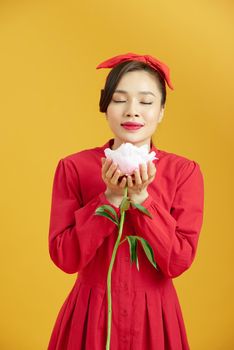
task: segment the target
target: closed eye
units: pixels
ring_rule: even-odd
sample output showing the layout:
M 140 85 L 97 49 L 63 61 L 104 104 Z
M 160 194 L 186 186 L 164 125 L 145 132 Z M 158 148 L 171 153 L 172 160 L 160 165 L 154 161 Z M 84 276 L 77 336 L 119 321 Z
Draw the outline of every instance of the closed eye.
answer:
M 113 102 L 118 103 L 123 103 L 127 101 L 119 101 L 113 100 Z M 149 103 L 141 102 L 140 103 L 148 105 L 151 105 L 153 103 L 151 102 Z

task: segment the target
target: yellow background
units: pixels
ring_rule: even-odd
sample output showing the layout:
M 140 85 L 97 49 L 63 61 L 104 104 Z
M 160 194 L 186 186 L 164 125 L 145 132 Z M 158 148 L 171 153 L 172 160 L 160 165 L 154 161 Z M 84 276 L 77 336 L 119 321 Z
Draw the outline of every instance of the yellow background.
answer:
M 174 280 L 180 300 L 186 325 L 191 350 L 234 350 L 233 321 L 233 251 L 234 247 L 233 214 L 233 78 L 233 36 L 233 0 L 182 0 L 172 1 L 140 0 L 58 1 L 18 1 L 0 1 L 0 50 L 1 182 L 1 314 L 0 350 L 37 350 L 46 349 L 52 329 L 59 310 L 74 283 L 76 275 L 65 274 L 54 265 L 49 256 L 47 244 L 52 182 L 55 168 L 60 158 L 83 149 L 104 144 L 112 135 L 103 116 L 98 110 L 100 92 L 109 69 L 95 70 L 96 65 L 111 56 L 129 52 L 154 55 L 169 65 L 175 90 L 168 90 L 168 98 L 164 118 L 153 138 L 158 148 L 179 154 L 195 160 L 200 164 L 205 179 L 205 215 L 196 258 L 190 269 Z

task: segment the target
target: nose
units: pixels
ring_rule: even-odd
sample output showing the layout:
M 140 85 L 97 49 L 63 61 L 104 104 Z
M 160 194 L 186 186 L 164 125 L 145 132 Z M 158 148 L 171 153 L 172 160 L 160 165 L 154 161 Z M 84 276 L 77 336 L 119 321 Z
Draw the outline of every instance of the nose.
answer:
M 126 116 L 130 116 L 128 117 L 135 116 L 139 116 L 138 111 L 137 113 L 136 103 L 135 105 L 134 101 L 130 102 L 129 101 L 126 105 Z

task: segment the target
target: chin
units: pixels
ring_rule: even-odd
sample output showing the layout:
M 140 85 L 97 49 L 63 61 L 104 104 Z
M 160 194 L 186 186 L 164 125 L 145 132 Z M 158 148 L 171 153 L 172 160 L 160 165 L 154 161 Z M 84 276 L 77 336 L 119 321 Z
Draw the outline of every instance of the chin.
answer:
M 131 138 L 127 138 L 122 141 L 126 143 L 127 142 L 132 144 L 136 146 L 140 145 L 138 144 L 143 144 L 147 142 L 145 139 L 139 138 L 133 138 L 135 139 Z
M 140 142 L 141 140 L 141 138 L 137 137 L 129 136 L 124 137 L 122 138 L 123 142 L 136 143 Z

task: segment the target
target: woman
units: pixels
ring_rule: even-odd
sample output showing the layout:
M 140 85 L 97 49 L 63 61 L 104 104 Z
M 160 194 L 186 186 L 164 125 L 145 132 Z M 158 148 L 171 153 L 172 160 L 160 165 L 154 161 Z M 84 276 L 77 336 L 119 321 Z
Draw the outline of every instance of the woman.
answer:
M 117 226 L 106 218 L 94 214 L 96 208 L 104 204 L 110 204 L 119 215 L 119 205 L 123 197 L 124 187 L 128 185 L 128 194 L 133 202 L 141 204 L 149 210 L 153 218 L 144 215 L 133 207 L 127 210 L 122 238 L 126 235 L 140 235 L 148 241 L 153 249 L 156 262 L 159 267 L 158 271 L 149 263 L 142 249 L 138 248 L 138 256 L 140 271 L 130 261 L 128 243 L 121 244 L 118 249 L 112 273 L 112 307 L 111 350 L 188 350 L 189 346 L 180 305 L 172 279 L 180 275 L 190 267 L 194 259 L 203 219 L 203 176 L 198 163 L 193 160 L 157 148 L 152 141 L 152 136 L 163 117 L 166 98 L 166 82 L 172 90 L 168 67 L 153 56 L 129 53 L 113 57 L 101 63 L 97 68 L 112 68 L 106 80 L 105 88 L 101 91 L 100 111 L 105 113 L 107 122 L 115 137 L 101 146 L 71 154 L 59 160 L 54 176 L 49 235 L 49 251 L 51 259 L 62 270 L 67 273 L 78 273 L 76 281 L 60 310 L 51 335 L 48 350 L 105 350 L 107 327 L 107 296 L 106 289 L 107 273 L 113 249 L 117 236 Z M 114 163 L 104 158 L 104 150 L 109 147 L 114 151 L 124 142 L 129 142 L 137 146 L 147 144 L 150 151 L 155 151 L 158 159 L 143 165 L 132 176 L 124 176 Z

